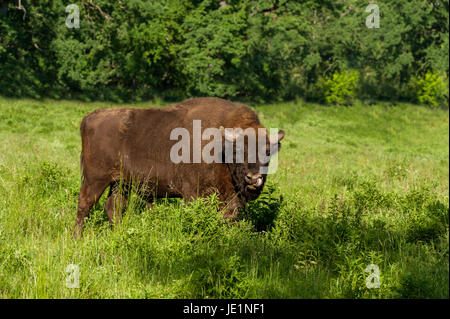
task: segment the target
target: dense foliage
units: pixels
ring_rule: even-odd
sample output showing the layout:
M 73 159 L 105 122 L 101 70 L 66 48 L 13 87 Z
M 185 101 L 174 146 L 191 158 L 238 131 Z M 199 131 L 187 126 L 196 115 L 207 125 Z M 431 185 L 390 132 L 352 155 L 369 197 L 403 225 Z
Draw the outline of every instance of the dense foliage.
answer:
M 376 1 L 380 11 L 380 28 L 368 28 L 366 24 L 368 0 L 321 1 L 253 0 L 161 0 L 155 1 L 133 0 L 40 1 L 34 0 L 2 0 L 0 6 L 0 94 L 11 96 L 91 97 L 118 100 L 138 100 L 158 96 L 168 99 L 178 99 L 188 96 L 216 96 L 255 101 L 286 100 L 300 97 L 334 104 L 348 104 L 355 98 L 408 100 L 432 105 L 447 104 L 448 98 L 449 2 L 444 0 L 416 0 Z M 80 28 L 66 27 L 66 6 L 72 3 L 78 5 L 80 12 Z

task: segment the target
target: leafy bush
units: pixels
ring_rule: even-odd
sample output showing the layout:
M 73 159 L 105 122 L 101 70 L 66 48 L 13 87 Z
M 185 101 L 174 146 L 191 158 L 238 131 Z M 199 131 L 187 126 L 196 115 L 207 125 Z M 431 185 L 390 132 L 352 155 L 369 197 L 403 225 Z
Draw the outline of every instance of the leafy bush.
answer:
M 330 77 L 323 82 L 323 87 L 325 98 L 326 103 L 331 104 L 344 105 L 351 104 L 352 100 L 356 98 L 359 79 L 359 73 L 354 70 L 348 70 L 340 72 L 336 72 Z
M 412 89 L 418 102 L 422 104 L 426 104 L 435 107 L 443 104 L 448 102 L 448 78 L 446 82 L 443 76 L 438 73 L 440 72 L 433 72 L 429 71 L 422 76 L 412 78 L 411 83 Z
M 250 201 L 248 204 L 248 212 L 250 220 L 252 221 L 258 231 L 266 230 L 270 229 L 274 225 L 274 221 L 277 217 L 280 209 L 283 203 L 283 197 L 280 193 L 279 189 L 276 185 L 272 184 L 266 184 L 263 191 L 259 197 L 254 201 Z
M 208 298 L 246 298 L 249 288 L 249 281 L 241 260 L 239 256 L 234 255 L 223 259 L 214 258 L 216 259 L 206 260 L 202 263 L 204 267 L 196 269 L 189 283 L 194 286 L 194 291 L 197 291 L 198 295 L 194 297 L 204 296 L 208 296 Z
M 123 1 L 119 3 L 103 0 L 93 2 L 74 1 L 80 8 L 80 28 L 68 29 L 65 23 L 67 1 L 57 0 L 50 5 L 33 1 L 23 2 L 27 14 L 13 2 L 9 1 L 6 15 L 0 18 L 0 94 L 11 96 L 54 97 L 58 98 L 79 97 L 84 99 L 137 100 L 159 97 L 178 100 L 187 96 L 215 96 L 263 102 L 300 98 L 323 99 L 326 103 L 347 104 L 355 97 L 377 99 L 414 99 L 416 95 L 406 94 L 404 89 L 418 70 L 448 75 L 448 5 L 445 1 L 399 0 L 378 3 L 382 16 L 381 29 L 368 29 L 365 24 L 367 0 L 318 1 L 251 0 L 237 1 L 195 0 Z M 442 90 L 448 98 L 448 88 L 444 88 L 433 77 L 417 83 L 419 103 L 441 103 Z M 325 76 L 325 91 L 317 90 Z M 356 77 L 356 71 L 361 75 L 361 82 Z

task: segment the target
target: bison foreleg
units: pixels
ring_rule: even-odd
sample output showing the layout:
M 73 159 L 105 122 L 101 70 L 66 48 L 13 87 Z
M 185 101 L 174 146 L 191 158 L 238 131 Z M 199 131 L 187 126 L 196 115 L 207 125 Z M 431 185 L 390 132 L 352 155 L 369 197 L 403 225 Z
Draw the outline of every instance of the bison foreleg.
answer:
M 222 210 L 224 210 L 225 211 L 224 216 L 225 219 L 237 219 L 239 213 L 239 209 L 241 208 L 245 208 L 247 203 L 243 202 L 237 195 L 232 198 L 228 200 L 225 201 L 223 207 L 222 205 Z

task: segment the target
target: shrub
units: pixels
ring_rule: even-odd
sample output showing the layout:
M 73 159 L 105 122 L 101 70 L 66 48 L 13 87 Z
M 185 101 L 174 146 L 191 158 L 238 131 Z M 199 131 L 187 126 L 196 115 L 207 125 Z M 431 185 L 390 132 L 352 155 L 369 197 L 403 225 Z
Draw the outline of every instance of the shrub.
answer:
M 199 262 L 200 267 L 195 270 L 190 281 L 190 283 L 192 290 L 199 294 L 198 296 L 207 296 L 213 298 L 246 298 L 250 287 L 250 282 L 241 261 L 240 257 L 236 255 L 233 255 L 228 257 L 204 259 L 203 263 Z
M 272 227 L 280 209 L 282 205 L 283 201 L 283 197 L 280 193 L 278 188 L 273 184 L 267 184 L 260 196 L 254 201 L 248 202 L 248 214 L 251 220 L 258 231 L 266 230 Z
M 352 100 L 356 97 L 359 79 L 359 73 L 355 70 L 345 70 L 341 72 L 336 72 L 323 83 L 324 94 L 326 103 L 331 104 L 344 105 L 348 104 L 352 104 Z
M 138 100 L 161 97 L 180 100 L 184 96 L 217 96 L 262 102 L 303 97 L 322 100 L 335 104 L 347 104 L 356 96 L 356 72 L 333 72 L 337 70 L 354 69 L 362 75 L 365 98 L 404 98 L 404 89 L 416 70 L 425 70 L 424 66 L 448 75 L 448 5 L 444 1 L 398 0 L 379 3 L 383 21 L 381 29 L 369 29 L 364 25 L 366 1 L 329 1 L 230 0 L 224 1 L 198 0 L 123 1 L 119 4 L 107 0 L 85 1 L 74 1 L 80 8 L 80 28 L 68 29 L 65 23 L 65 7 L 68 1 L 56 0 L 50 5 L 33 0 L 23 3 L 26 14 L 10 0 L 0 22 L 0 93 L 10 96 L 55 97 L 81 97 L 85 99 Z M 332 76 L 327 81 L 327 92 L 316 96 L 315 87 L 318 80 L 331 72 Z M 433 95 L 423 92 L 419 100 L 434 104 Z
M 443 76 L 438 72 L 435 71 L 433 72 L 430 71 L 419 77 L 415 77 L 411 79 L 411 86 L 413 93 L 414 91 L 416 101 L 422 104 L 426 104 L 430 106 L 435 107 L 443 104 L 448 102 L 448 78 L 447 83 Z

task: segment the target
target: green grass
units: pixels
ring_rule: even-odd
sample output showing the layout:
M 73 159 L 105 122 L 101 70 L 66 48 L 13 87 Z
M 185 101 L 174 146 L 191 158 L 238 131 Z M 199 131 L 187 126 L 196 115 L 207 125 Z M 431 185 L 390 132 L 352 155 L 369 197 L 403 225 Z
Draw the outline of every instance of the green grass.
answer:
M 80 148 L 79 123 L 84 115 L 96 108 L 116 106 L 105 103 L 85 103 L 70 101 L 0 99 L 0 285 L 0 297 L 9 298 L 449 298 L 449 112 L 415 105 L 381 103 L 369 106 L 328 107 L 300 102 L 259 106 L 255 107 L 265 127 L 277 127 L 286 131 L 279 159 L 279 170 L 270 176 L 266 191 L 259 200 L 250 204 L 248 215 L 237 223 L 228 224 L 216 212 L 217 200 L 214 196 L 186 204 L 177 200 L 159 200 L 150 212 L 134 194 L 120 227 L 112 230 L 103 208 L 105 197 L 96 205 L 87 222 L 83 239 L 78 241 L 71 239 L 80 183 L 79 160 Z M 367 289 L 365 268 L 370 264 L 377 264 L 380 270 L 380 288 Z M 80 270 L 79 288 L 66 288 L 66 266 L 76 263 Z

